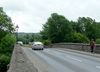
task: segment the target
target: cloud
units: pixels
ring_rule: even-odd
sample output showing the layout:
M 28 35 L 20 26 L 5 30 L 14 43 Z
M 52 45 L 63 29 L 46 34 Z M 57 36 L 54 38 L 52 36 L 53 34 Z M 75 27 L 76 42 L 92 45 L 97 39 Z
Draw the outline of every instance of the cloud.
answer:
M 77 18 L 81 16 L 90 17 L 94 19 L 96 19 L 96 21 L 100 21 L 100 14 L 99 16 L 100 10 L 100 1 L 98 0 L 0 0 L 0 6 L 2 6 L 3 7 L 5 12 L 12 18 L 13 23 L 15 23 L 15 25 L 19 24 L 19 31 L 22 32 L 40 32 L 38 31 L 42 30 L 42 24 L 46 24 L 45 23 L 47 20 L 49 16 L 50 18 L 50 14 L 56 12 L 59 14 L 64 15 L 67 19 L 72 20 L 77 20 Z

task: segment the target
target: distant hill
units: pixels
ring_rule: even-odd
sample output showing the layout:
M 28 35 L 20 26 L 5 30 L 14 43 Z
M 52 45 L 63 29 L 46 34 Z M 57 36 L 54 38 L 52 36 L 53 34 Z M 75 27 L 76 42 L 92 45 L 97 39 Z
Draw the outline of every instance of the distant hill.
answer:
M 23 41 L 25 43 L 29 43 L 27 42 L 33 41 L 33 37 L 34 39 L 34 41 L 40 41 L 41 39 L 41 34 L 39 33 L 27 33 L 21 32 L 19 33 L 18 34 L 18 39 L 19 41 Z

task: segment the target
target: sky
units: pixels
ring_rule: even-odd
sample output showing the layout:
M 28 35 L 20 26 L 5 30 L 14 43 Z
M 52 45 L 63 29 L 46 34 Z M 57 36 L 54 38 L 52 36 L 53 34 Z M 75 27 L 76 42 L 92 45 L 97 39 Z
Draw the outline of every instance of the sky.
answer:
M 100 0 L 0 0 L 0 7 L 3 7 L 4 9 L 4 10 L 9 17 L 11 17 L 12 21 L 16 27 L 17 24 L 19 26 L 19 30 L 17 31 L 22 32 L 31 33 L 29 32 L 35 33 L 40 32 L 42 30 L 43 24 L 45 24 L 52 13 L 57 13 L 61 15 L 64 15 L 68 20 L 72 20 L 76 21 L 78 18 L 79 17 L 92 17 L 90 18 L 94 19 L 99 22 L 100 20 Z

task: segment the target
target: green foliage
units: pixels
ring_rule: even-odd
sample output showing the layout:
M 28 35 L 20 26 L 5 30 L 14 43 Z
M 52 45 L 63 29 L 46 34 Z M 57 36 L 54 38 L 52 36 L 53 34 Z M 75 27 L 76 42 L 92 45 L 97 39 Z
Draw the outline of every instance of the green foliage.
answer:
M 100 22 L 94 22 L 96 21 L 89 17 L 79 17 L 77 21 L 71 21 L 67 20 L 64 16 L 60 15 L 56 14 L 58 13 L 54 13 L 50 15 L 52 16 L 50 18 L 49 16 L 48 22 L 47 20 L 46 24 L 43 25 L 43 30 L 41 31 L 42 39 L 45 40 L 49 40 L 47 39 L 51 40 L 52 43 L 65 42 L 87 42 L 92 39 L 93 39 L 97 40 L 95 39 L 100 38 Z
M 18 36 L 18 41 L 22 41 L 24 44 L 28 44 L 29 42 L 33 42 L 35 37 L 34 38 L 34 33 L 19 33 Z
M 1 49 L 1 53 L 5 54 L 9 56 L 11 55 L 13 49 L 12 48 L 14 45 L 16 41 L 16 37 L 15 36 L 11 34 L 7 34 L 1 41 L 0 45 L 2 48 Z
M 43 43 L 45 45 L 50 45 L 51 43 L 51 41 L 49 40 L 44 40 Z
M 91 41 L 91 39 L 95 39 L 99 37 L 100 37 L 100 35 L 99 30 L 100 32 L 100 25 L 98 28 L 97 23 L 98 22 L 94 22 L 96 21 L 91 18 L 87 17 L 86 18 L 84 17 L 79 17 L 76 25 L 76 31 L 86 35 Z M 98 34 L 98 33 L 99 33 L 99 34 Z
M 96 39 L 96 43 L 99 44 L 100 44 L 100 39 Z
M 11 56 L 13 49 L 14 43 L 15 45 L 16 40 L 15 36 L 12 34 L 7 34 L 6 36 L 2 38 L 0 45 L 0 72 L 6 72 L 7 70 L 7 65 L 9 64 Z
M 7 16 L 5 12 L 4 12 L 2 7 L 0 7 L 0 72 L 6 72 L 7 70 L 7 64 L 9 64 L 11 55 L 13 48 L 14 45 L 16 41 L 16 38 L 14 34 L 13 35 L 14 30 L 15 30 L 10 17 Z
M 89 41 L 89 39 L 84 35 L 80 33 L 76 33 L 76 31 L 73 35 L 73 41 L 71 42 L 80 43 L 88 43 Z
M 41 41 L 41 34 L 39 33 L 34 33 L 34 41 Z
M 65 42 L 73 42 L 73 38 L 74 32 L 72 32 L 70 33 L 65 35 L 64 43 Z
M 7 16 L 5 12 L 4 12 L 2 7 L 0 7 L 0 41 L 8 32 L 12 33 L 14 30 L 12 22 L 10 17 Z
M 39 33 L 18 33 L 18 41 L 22 41 L 24 44 L 28 44 L 29 42 L 40 41 L 41 41 L 41 34 Z
M 30 40 L 30 42 L 33 42 L 34 40 L 34 34 L 32 34 Z
M 52 43 L 56 43 L 63 42 L 65 37 L 65 35 L 70 34 L 68 33 L 72 32 L 72 29 L 70 24 L 69 26 L 69 22 L 64 16 L 60 15 L 56 14 L 58 13 L 55 13 L 51 14 L 51 16 L 46 23 L 45 25 L 44 23 L 43 30 L 41 33 L 42 34 L 42 38 L 51 40 Z
M 1 44 L 4 49 L 5 47 L 9 47 L 15 44 L 16 40 L 16 39 L 15 35 L 11 34 L 7 34 L 3 39 L 2 37 Z
M 0 55 L 0 72 L 6 72 L 7 70 L 7 66 L 10 60 L 10 57 L 6 55 Z

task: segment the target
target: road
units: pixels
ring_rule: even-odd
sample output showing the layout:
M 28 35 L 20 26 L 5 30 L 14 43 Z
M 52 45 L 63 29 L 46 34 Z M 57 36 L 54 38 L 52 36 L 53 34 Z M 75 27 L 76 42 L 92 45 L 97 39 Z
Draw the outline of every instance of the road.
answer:
M 66 51 L 59 49 L 55 48 L 51 48 L 45 49 L 42 51 L 35 51 L 30 48 L 23 48 L 23 49 L 27 56 L 38 70 L 38 72 L 100 72 L 100 58 L 95 57 L 81 54 L 73 52 Z

